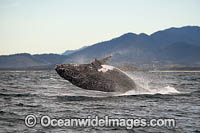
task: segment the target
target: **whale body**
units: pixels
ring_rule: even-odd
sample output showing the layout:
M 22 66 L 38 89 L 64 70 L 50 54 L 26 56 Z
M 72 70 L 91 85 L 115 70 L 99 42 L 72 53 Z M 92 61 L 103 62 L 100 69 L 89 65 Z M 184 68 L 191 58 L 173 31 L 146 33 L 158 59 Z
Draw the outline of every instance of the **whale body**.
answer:
M 107 60 L 111 58 L 111 56 L 99 60 L 95 59 L 96 60 L 91 63 L 87 64 L 78 64 L 80 65 L 74 64 L 62 64 L 56 65 L 55 71 L 63 78 L 67 80 L 73 84 L 74 85 L 79 87 L 83 89 L 100 91 L 109 92 L 125 92 L 133 89 L 137 89 L 136 85 L 133 80 L 122 71 L 119 69 L 115 67 L 108 65 L 104 65 L 104 64 Z

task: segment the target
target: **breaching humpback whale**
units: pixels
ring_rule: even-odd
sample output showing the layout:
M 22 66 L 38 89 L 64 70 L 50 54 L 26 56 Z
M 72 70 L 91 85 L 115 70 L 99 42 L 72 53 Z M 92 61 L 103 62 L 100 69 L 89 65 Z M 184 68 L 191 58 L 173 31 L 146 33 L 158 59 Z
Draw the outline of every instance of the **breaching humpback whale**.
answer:
M 129 77 L 123 72 L 117 68 L 113 67 L 114 66 L 104 65 L 104 63 L 112 56 L 107 57 L 99 60 L 95 59 L 96 60 L 89 64 L 79 64 L 81 65 L 73 64 L 62 64 L 56 65 L 55 71 L 63 78 L 67 80 L 73 84 L 74 85 L 79 87 L 83 89 L 100 91 L 109 92 L 125 92 L 137 88 L 136 85 L 133 80 Z

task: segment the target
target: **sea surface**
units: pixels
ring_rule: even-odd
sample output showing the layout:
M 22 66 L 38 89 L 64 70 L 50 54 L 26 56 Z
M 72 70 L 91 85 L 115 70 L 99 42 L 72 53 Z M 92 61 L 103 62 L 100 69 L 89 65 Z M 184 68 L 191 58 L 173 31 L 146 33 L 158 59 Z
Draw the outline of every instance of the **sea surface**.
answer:
M 95 91 L 84 90 L 75 86 L 63 79 L 54 71 L 0 71 L 0 133 L 13 132 L 17 132 L 22 133 L 27 132 L 50 132 L 54 133 L 59 132 L 95 132 L 99 133 L 103 132 L 114 133 L 131 133 L 150 132 L 154 133 L 159 132 L 175 132 L 180 133 L 189 132 L 200 132 L 200 72 L 127 72 L 127 74 L 135 81 L 138 86 L 148 90 L 138 92 L 130 91 L 123 94 L 117 93 L 106 93 Z M 97 116 L 102 118 L 106 116 L 114 118 L 142 118 L 149 119 L 172 118 L 176 120 L 176 124 L 175 127 L 145 127 L 137 126 L 127 130 L 125 127 L 107 127 L 101 126 L 91 127 L 43 127 L 38 120 L 34 127 L 30 128 L 25 125 L 25 117 L 30 114 L 36 116 L 37 120 L 46 115 L 52 118 L 62 119 L 75 118 L 86 118 L 89 116 L 93 117 Z

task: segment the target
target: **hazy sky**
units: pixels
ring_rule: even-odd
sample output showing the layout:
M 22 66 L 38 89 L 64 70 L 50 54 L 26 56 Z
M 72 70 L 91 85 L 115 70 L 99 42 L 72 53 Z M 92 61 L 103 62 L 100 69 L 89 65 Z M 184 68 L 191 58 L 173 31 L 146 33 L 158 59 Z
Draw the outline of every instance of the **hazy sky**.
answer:
M 200 0 L 0 0 L 0 54 L 11 54 L 24 52 L 33 54 L 40 53 L 61 53 L 66 50 L 79 48 L 86 45 L 90 45 L 99 42 L 112 39 L 128 32 L 139 33 L 143 32 L 149 34 L 150 34 L 158 30 L 162 30 L 171 27 L 179 27 L 189 25 L 193 25 L 200 26 Z

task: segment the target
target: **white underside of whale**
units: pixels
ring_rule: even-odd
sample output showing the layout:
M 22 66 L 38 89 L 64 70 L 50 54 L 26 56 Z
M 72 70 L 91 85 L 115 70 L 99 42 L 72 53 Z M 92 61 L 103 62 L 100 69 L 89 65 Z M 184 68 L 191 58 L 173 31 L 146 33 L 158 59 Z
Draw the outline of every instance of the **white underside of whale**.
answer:
M 112 66 L 106 65 L 102 65 L 101 64 L 102 68 L 97 70 L 100 72 L 107 72 L 109 70 L 113 70 L 115 68 Z

